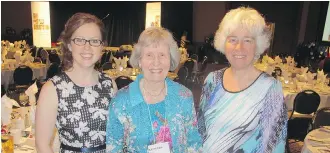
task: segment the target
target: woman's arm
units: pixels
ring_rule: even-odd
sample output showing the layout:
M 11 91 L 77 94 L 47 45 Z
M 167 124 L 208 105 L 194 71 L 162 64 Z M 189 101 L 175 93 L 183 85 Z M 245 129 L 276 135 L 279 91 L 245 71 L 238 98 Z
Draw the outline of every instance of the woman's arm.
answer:
M 200 133 L 198 131 L 197 120 L 195 108 L 194 103 L 193 96 L 192 93 L 190 97 L 189 97 L 185 103 L 185 104 L 189 104 L 187 118 L 188 119 L 185 125 L 187 130 L 187 152 L 191 153 L 200 152 L 201 152 L 202 140 Z
M 204 81 L 204 83 L 201 94 L 200 101 L 198 109 L 197 117 L 198 123 L 198 128 L 199 132 L 204 140 L 206 136 L 206 130 L 204 116 L 204 108 L 207 103 L 209 96 L 211 93 L 213 87 L 212 85 L 214 81 L 213 80 L 213 72 L 211 72 L 206 78 Z
M 43 86 L 39 97 L 35 118 L 36 116 L 36 147 L 38 152 L 47 153 L 52 153 L 53 151 L 52 147 L 51 146 L 51 140 L 54 133 L 55 124 L 56 120 L 58 103 L 58 99 L 55 87 L 51 81 L 47 81 Z
M 268 113 L 263 115 L 267 115 L 268 119 L 267 118 L 268 122 L 265 127 L 263 143 L 265 152 L 281 153 L 285 152 L 285 148 L 287 135 L 287 124 L 288 120 L 287 115 L 287 109 L 284 100 L 281 83 L 279 81 L 275 81 L 275 82 L 269 90 L 266 101 L 267 100 L 266 104 L 268 108 L 266 109 Z
M 109 114 L 107 122 L 106 133 L 106 137 L 107 153 L 119 153 L 123 151 L 123 143 L 124 131 L 123 126 L 119 120 L 117 114 L 115 113 L 115 109 L 121 109 L 117 107 L 116 106 L 116 101 L 114 97 L 111 102 L 109 106 L 109 109 L 108 114 Z

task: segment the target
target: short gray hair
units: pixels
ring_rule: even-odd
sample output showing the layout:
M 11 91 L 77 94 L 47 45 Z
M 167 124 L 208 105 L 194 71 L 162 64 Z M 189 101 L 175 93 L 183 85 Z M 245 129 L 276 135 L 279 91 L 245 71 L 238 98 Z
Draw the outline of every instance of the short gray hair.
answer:
M 256 41 L 256 52 L 255 59 L 258 59 L 263 52 L 269 47 L 270 43 L 270 33 L 266 26 L 265 20 L 258 11 L 252 8 L 246 7 L 238 7 L 240 8 L 233 9 L 228 12 L 223 19 L 220 24 L 218 29 L 215 34 L 214 43 L 215 48 L 219 51 L 225 54 L 225 43 L 228 35 L 234 31 L 239 28 L 242 28 L 248 30 L 254 37 Z
M 168 30 L 163 28 L 157 27 L 152 27 L 145 29 L 140 35 L 137 43 L 135 44 L 129 61 L 130 61 L 131 66 L 135 68 L 139 68 L 139 61 L 141 58 L 141 53 L 143 48 L 152 45 L 159 45 L 160 43 L 164 43 L 164 44 L 169 46 L 170 60 L 170 70 L 173 71 L 176 69 L 179 64 L 180 60 L 180 52 L 179 52 L 177 43 L 174 39 L 172 33 Z

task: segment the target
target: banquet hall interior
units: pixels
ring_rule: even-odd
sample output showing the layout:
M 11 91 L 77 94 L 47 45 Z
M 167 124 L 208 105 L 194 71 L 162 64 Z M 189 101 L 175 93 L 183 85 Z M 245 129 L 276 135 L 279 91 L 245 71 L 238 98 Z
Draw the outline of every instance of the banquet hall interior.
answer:
M 193 92 L 196 110 L 198 108 L 204 80 L 209 73 L 230 66 L 225 56 L 214 48 L 214 35 L 223 17 L 229 10 L 242 6 L 248 6 L 256 9 L 265 17 L 268 29 L 271 33 L 271 41 L 270 46 L 255 63 L 255 67 L 281 81 L 283 89 L 284 101 L 288 110 L 288 125 L 287 152 L 321 152 L 322 147 L 330 151 L 330 127 L 325 134 L 316 133 L 319 128 L 330 126 L 330 6 L 329 1 L 296 1 L 292 2 L 280 1 L 275 2 L 239 1 L 171 1 L 152 2 L 134 1 L 129 2 L 119 1 L 108 2 L 104 1 L 91 2 L 87 1 L 73 1 L 69 2 L 61 1 L 40 1 L 36 2 L 24 1 L 1 1 L 1 90 L 2 140 L 5 140 L 7 126 L 3 120 L 4 116 L 11 116 L 8 124 L 20 127 L 27 134 L 21 137 L 20 146 L 28 146 L 24 148 L 15 147 L 15 152 L 20 149 L 26 152 L 33 152 L 35 147 L 33 133 L 34 124 L 32 107 L 36 105 L 41 88 L 48 79 L 61 72 L 62 53 L 58 39 L 64 27 L 65 23 L 74 13 L 81 12 L 91 13 L 101 19 L 105 26 L 107 42 L 100 59 L 95 66 L 98 71 L 105 73 L 115 80 L 119 89 L 134 81 L 140 70 L 133 67 L 129 64 L 129 60 L 139 36 L 142 31 L 151 26 L 161 26 L 171 31 L 178 45 L 181 56 L 179 65 L 177 69 L 168 73 L 169 78 L 187 87 Z M 2 141 L 2 153 L 4 151 L 7 141 Z

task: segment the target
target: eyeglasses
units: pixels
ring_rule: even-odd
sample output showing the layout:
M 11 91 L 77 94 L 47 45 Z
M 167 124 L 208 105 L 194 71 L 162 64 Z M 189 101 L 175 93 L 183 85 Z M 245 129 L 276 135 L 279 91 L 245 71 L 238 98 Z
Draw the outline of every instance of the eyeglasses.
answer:
M 76 38 L 72 39 L 72 40 L 76 45 L 81 46 L 85 45 L 87 41 L 88 42 L 89 42 L 90 45 L 96 47 L 98 47 L 104 43 L 100 40 L 96 39 L 87 40 L 82 38 Z

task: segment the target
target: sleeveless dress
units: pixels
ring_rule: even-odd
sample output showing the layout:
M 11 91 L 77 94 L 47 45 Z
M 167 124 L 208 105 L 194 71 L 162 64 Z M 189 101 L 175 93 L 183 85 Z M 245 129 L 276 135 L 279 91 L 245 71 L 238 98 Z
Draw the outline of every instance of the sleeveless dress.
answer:
M 58 98 L 58 112 L 57 116 L 56 125 L 58 131 L 60 142 L 65 145 L 77 148 L 86 148 L 97 147 L 105 144 L 106 137 L 106 124 L 108 113 L 108 106 L 111 99 L 114 95 L 114 91 L 111 79 L 103 73 L 99 73 L 99 81 L 97 85 L 85 87 L 81 87 L 75 84 L 69 77 L 66 73 L 62 73 L 57 75 L 50 79 L 53 83 L 56 89 L 57 94 Z M 59 153 L 78 153 L 78 152 L 66 150 L 61 148 Z M 93 153 L 106 153 L 105 149 L 103 150 L 94 151 Z

